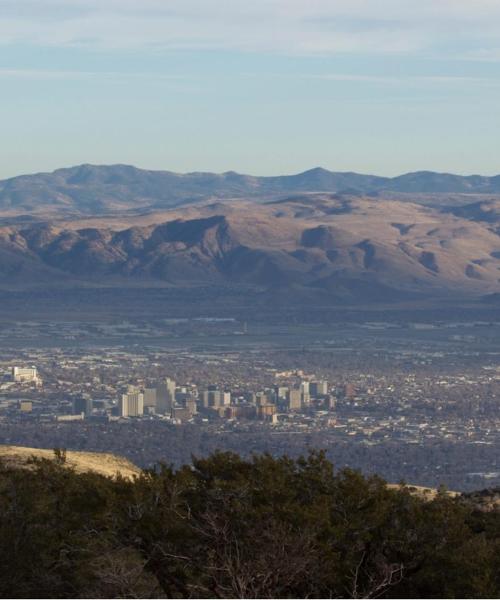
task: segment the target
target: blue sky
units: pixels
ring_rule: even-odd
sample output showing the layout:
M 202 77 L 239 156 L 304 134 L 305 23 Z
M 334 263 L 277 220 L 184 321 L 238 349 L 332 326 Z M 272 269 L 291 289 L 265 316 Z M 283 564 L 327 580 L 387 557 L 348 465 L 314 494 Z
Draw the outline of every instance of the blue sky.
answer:
M 213 0 L 0 0 L 0 178 L 83 163 L 125 163 L 151 169 L 224 171 L 231 170 L 255 174 L 295 173 L 315 166 L 388 175 L 423 169 L 465 173 L 500 174 L 500 0 L 273 0 Z

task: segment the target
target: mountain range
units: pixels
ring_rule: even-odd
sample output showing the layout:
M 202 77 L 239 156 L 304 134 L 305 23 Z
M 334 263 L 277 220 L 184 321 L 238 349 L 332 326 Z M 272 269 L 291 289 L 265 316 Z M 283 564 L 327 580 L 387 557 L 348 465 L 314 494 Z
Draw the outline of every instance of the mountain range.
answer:
M 21 217 L 25 215 L 47 217 L 115 214 L 126 211 L 158 210 L 195 202 L 238 198 L 266 201 L 282 198 L 298 193 L 319 192 L 374 196 L 413 195 L 409 200 L 433 204 L 428 195 L 438 195 L 435 201 L 443 203 L 448 195 L 500 195 L 500 175 L 489 177 L 476 175 L 463 176 L 425 171 L 410 173 L 392 178 L 346 172 L 342 173 L 316 168 L 294 175 L 258 177 L 229 172 L 218 174 L 201 172 L 182 174 L 166 171 L 143 170 L 128 165 L 95 166 L 87 164 L 58 170 L 51 173 L 24 175 L 0 181 L 0 217 Z M 416 196 L 427 195 L 425 200 Z M 460 203 L 468 203 L 461 198 Z
M 4 224 L 0 229 L 0 285 L 4 288 L 21 285 L 76 285 L 196 287 L 248 286 L 305 302 L 320 300 L 324 302 L 367 302 L 405 300 L 447 296 L 475 298 L 500 293 L 500 202 L 494 198 L 455 207 L 438 207 L 377 197 L 345 195 L 334 193 L 305 193 L 297 191 L 284 199 L 257 202 L 252 198 L 188 204 L 168 209 L 147 210 L 135 214 L 125 211 L 120 214 L 83 216 Z

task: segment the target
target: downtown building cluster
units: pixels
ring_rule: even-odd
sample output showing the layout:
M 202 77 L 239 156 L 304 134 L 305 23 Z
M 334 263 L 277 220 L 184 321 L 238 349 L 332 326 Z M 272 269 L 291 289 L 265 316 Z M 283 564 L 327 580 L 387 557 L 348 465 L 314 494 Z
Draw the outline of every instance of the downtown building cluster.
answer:
M 335 409 L 335 397 L 329 393 L 328 382 L 324 380 L 314 381 L 304 380 L 292 387 L 280 385 L 258 391 L 236 392 L 213 385 L 200 390 L 195 386 L 177 386 L 174 380 L 167 377 L 154 385 L 141 387 L 130 385 L 123 391 L 116 406 L 112 410 L 112 416 L 122 418 L 136 418 L 158 416 L 186 422 L 197 415 L 207 418 L 248 419 L 276 422 L 282 413 L 299 412 L 321 407 L 324 411 Z M 76 398 L 74 404 L 74 413 L 92 414 L 92 401 L 88 398 Z

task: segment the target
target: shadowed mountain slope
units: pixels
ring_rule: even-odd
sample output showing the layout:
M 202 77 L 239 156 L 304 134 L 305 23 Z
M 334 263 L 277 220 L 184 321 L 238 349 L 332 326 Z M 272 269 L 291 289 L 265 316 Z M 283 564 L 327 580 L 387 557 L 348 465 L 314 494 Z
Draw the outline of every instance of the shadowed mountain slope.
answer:
M 468 204 L 447 209 L 449 212 L 455 215 L 469 220 L 489 223 L 494 224 L 500 227 L 500 199 L 492 199 Z

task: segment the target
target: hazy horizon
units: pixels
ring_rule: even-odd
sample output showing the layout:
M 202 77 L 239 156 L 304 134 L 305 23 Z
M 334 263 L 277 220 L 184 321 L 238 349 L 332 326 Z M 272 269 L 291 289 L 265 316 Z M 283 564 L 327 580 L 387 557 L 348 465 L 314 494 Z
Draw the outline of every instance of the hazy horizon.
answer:
M 145 171 L 156 172 L 169 172 L 181 175 L 188 175 L 198 173 L 209 173 L 219 175 L 223 175 L 229 173 L 236 173 L 240 175 L 252 177 L 283 177 L 302 174 L 316 170 L 322 170 L 334 173 L 351 173 L 361 175 L 390 178 L 418 173 L 433 173 L 441 175 L 450 175 L 462 177 L 495 177 L 500 175 L 500 166 L 498 172 L 485 173 L 483 172 L 462 172 L 440 171 L 432 169 L 413 169 L 408 171 L 389 174 L 377 172 L 366 172 L 355 169 L 339 170 L 319 165 L 288 172 L 268 172 L 264 173 L 248 172 L 244 172 L 230 168 L 223 171 L 211 171 L 201 168 L 188 171 L 178 171 L 168 167 L 152 168 L 146 165 L 131 164 L 114 162 L 106 163 L 95 163 L 87 161 L 77 164 L 70 164 L 58 166 L 52 169 L 16 173 L 0 179 L 5 180 L 23 176 L 38 175 L 48 173 L 50 174 L 56 171 L 81 167 L 83 166 L 100 167 L 112 167 L 121 166 L 134 168 Z

